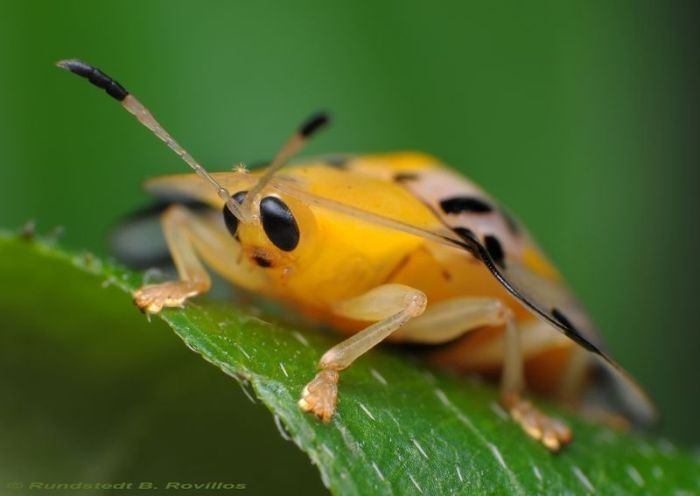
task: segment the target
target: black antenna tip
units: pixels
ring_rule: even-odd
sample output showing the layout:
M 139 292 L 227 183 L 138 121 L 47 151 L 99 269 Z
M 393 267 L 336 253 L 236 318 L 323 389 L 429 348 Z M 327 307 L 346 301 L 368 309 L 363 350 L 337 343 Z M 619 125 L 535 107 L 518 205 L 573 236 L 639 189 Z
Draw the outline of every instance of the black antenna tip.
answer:
M 326 125 L 330 122 L 330 116 L 325 112 L 318 112 L 307 119 L 304 123 L 300 128 L 299 132 L 303 138 L 307 138 L 316 133 L 320 129 Z
M 83 77 L 88 77 L 90 73 L 95 69 L 88 64 L 80 60 L 76 59 L 68 59 L 66 60 L 62 60 L 56 63 L 56 66 L 74 73 L 79 75 Z
M 119 101 L 123 101 L 128 96 L 129 92 L 117 82 L 107 75 L 98 69 L 84 62 L 76 59 L 58 61 L 57 66 L 89 80 L 94 85 L 106 91 L 111 96 Z

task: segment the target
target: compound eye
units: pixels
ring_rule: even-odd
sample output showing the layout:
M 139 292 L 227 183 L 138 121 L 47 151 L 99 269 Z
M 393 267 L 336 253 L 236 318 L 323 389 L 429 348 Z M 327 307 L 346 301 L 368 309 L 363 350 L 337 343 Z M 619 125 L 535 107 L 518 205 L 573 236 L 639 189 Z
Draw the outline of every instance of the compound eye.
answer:
M 270 241 L 279 249 L 285 251 L 291 251 L 295 249 L 298 244 L 300 238 L 300 234 L 298 226 L 294 217 L 288 206 L 280 199 L 276 197 L 269 196 L 260 201 L 260 214 L 263 228 Z
M 227 228 L 231 236 L 235 237 L 237 232 L 239 221 L 226 205 L 224 204 L 222 212 L 223 212 L 224 221 Z M 241 191 L 231 196 L 237 203 L 241 204 L 245 198 L 247 193 L 246 191 Z

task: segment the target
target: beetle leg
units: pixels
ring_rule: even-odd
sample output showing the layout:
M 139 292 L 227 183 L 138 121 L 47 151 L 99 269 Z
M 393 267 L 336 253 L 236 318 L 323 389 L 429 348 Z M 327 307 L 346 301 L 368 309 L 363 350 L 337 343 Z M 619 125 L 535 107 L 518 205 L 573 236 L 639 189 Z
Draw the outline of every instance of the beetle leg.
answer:
M 506 322 L 504 345 L 504 359 L 501 383 L 501 403 L 510 412 L 511 416 L 523 429 L 529 436 L 539 441 L 549 450 L 555 452 L 559 451 L 561 447 L 571 441 L 572 437 L 570 428 L 558 419 L 550 417 L 535 407 L 530 401 L 523 399 L 521 395 L 524 385 L 524 366 L 519 333 L 512 316 L 508 315 Z
M 175 205 L 171 207 L 164 212 L 161 218 L 162 228 L 166 241 L 180 278 L 178 281 L 168 281 L 163 283 L 144 286 L 134 293 L 134 302 L 139 308 L 148 313 L 157 313 L 164 307 L 182 307 L 185 301 L 189 298 L 205 292 L 210 288 L 211 282 L 210 278 L 196 253 L 190 237 L 190 228 L 192 217 L 183 207 Z
M 145 312 L 157 313 L 165 307 L 181 307 L 188 298 L 207 292 L 211 284 L 210 278 L 201 262 L 200 257 L 212 268 L 227 278 L 234 280 L 242 286 L 254 290 L 264 283 L 255 273 L 242 270 L 238 264 L 232 262 L 240 255 L 241 247 L 221 225 L 219 216 L 196 215 L 182 205 L 171 205 L 161 216 L 161 224 L 164 236 L 179 276 L 179 280 L 144 286 L 134 293 L 134 303 Z
M 439 344 L 448 342 L 484 326 L 502 325 L 504 321 L 504 316 L 507 309 L 500 300 L 484 297 L 460 297 L 432 304 L 422 315 L 406 324 L 395 336 L 397 341 L 405 341 L 424 344 Z
M 510 310 L 501 300 L 490 298 L 481 298 L 469 297 L 450 300 L 433 304 L 424 314 L 409 323 L 395 336 L 402 340 L 431 344 L 449 341 L 474 330 L 487 326 L 506 326 L 502 340 L 493 340 L 494 347 L 486 345 L 473 351 L 484 356 L 470 358 L 501 362 L 503 366 L 501 380 L 501 402 L 527 434 L 539 441 L 552 451 L 557 451 L 572 438 L 568 427 L 559 420 L 548 417 L 529 402 L 521 397 L 521 393 L 524 388 L 524 350 L 521 344 L 521 334 L 526 334 L 528 352 L 535 352 L 540 349 L 558 345 L 563 338 L 552 332 L 549 326 L 538 321 L 532 326 L 521 329 L 516 328 L 515 321 Z
M 422 314 L 427 304 L 427 298 L 421 291 L 400 284 L 386 284 L 373 289 L 357 297 L 342 302 L 334 309 L 338 315 L 357 320 L 378 321 L 330 349 L 322 356 L 319 362 L 320 371 L 311 382 L 307 384 L 298 403 L 302 410 L 313 413 L 325 422 L 329 422 L 335 410 L 337 395 L 337 387 L 340 371 L 350 366 L 355 360 L 402 327 L 411 319 Z

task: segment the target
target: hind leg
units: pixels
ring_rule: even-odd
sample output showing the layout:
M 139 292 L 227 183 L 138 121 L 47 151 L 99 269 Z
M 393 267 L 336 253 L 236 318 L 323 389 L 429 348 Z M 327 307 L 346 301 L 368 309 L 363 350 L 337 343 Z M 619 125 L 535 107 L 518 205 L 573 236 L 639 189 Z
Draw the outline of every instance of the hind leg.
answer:
M 299 405 L 303 410 L 314 413 L 325 421 L 329 421 L 335 411 L 339 371 L 349 366 L 360 356 L 394 333 L 397 341 L 433 344 L 448 342 L 471 331 L 488 326 L 506 326 L 505 336 L 497 350 L 481 349 L 474 352 L 494 356 L 503 366 L 501 389 L 501 402 L 527 434 L 539 441 L 552 451 L 556 451 L 571 439 L 570 430 L 561 421 L 549 418 L 520 396 L 524 386 L 523 371 L 523 355 L 520 343 L 520 336 L 508 307 L 499 300 L 491 298 L 458 298 L 430 305 L 424 312 L 425 296 L 415 289 L 394 284 L 377 287 L 365 294 L 342 303 L 336 310 L 339 315 L 359 320 L 375 320 L 379 321 L 337 345 L 324 354 L 319 364 L 321 371 L 304 389 Z M 541 332 L 532 332 L 527 344 L 528 349 L 546 348 L 552 344 L 547 338 L 542 339 Z
M 509 412 L 511 416 L 529 436 L 539 441 L 550 451 L 557 452 L 572 439 L 571 429 L 560 420 L 549 416 L 539 410 L 529 401 L 522 397 L 522 392 L 524 388 L 524 365 L 520 334 L 515 326 L 513 319 L 509 317 L 506 322 L 504 345 L 503 368 L 501 382 L 501 403 Z
M 524 374 L 524 356 L 561 345 L 562 337 L 552 331 L 548 324 L 538 321 L 518 329 L 509 308 L 499 300 L 490 298 L 460 298 L 432 305 L 422 316 L 408 323 L 396 336 L 413 342 L 426 343 L 437 343 L 449 341 L 476 329 L 491 326 L 504 326 L 505 330 L 502 337 L 472 350 L 467 358 L 467 363 L 502 363 L 501 390 L 501 403 L 527 434 L 540 442 L 551 451 L 557 451 L 571 440 L 571 430 L 558 419 L 551 418 L 539 410 L 529 401 L 523 398 L 522 393 L 525 387 Z

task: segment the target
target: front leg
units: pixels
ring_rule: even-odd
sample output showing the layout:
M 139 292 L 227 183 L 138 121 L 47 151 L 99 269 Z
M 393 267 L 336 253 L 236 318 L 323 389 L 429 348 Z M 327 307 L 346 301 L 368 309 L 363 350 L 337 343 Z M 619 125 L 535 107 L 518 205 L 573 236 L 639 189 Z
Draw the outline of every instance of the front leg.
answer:
M 161 215 L 161 222 L 165 239 L 179 276 L 179 280 L 143 286 L 134 293 L 134 302 L 142 310 L 150 314 L 159 313 L 163 307 L 182 307 L 187 299 L 206 292 L 210 287 L 211 281 L 195 250 L 195 242 L 201 243 L 208 238 L 216 243 L 218 235 L 211 226 L 207 225 L 206 221 L 191 213 L 185 207 L 178 205 L 172 205 Z M 201 238 L 202 233 L 205 237 Z
M 329 422 L 335 410 L 337 398 L 337 389 L 340 371 L 350 366 L 355 360 L 402 327 L 411 319 L 422 314 L 427 304 L 427 298 L 421 291 L 400 284 L 387 284 L 375 288 L 364 294 L 341 303 L 335 310 L 338 315 L 357 320 L 378 321 L 330 349 L 320 359 L 319 366 L 321 370 L 304 389 L 298 404 L 302 410 L 313 413 L 325 422 Z

